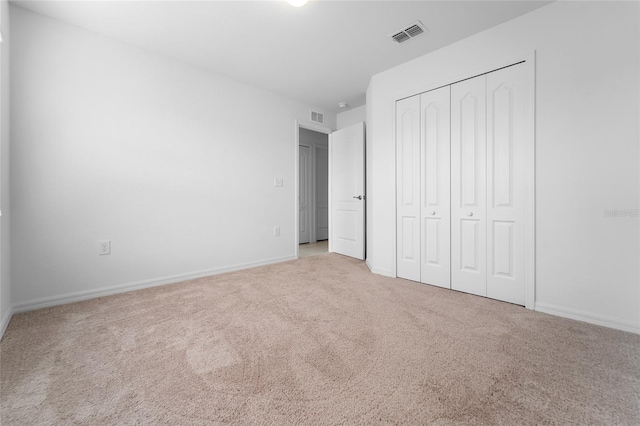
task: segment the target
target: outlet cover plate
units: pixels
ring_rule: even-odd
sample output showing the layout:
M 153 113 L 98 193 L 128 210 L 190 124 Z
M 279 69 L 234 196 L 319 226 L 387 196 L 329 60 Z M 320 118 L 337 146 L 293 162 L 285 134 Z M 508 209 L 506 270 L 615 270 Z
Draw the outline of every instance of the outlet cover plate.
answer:
M 101 255 L 109 255 L 111 252 L 111 241 L 107 240 L 103 240 L 105 241 L 99 241 L 98 250 L 98 254 Z

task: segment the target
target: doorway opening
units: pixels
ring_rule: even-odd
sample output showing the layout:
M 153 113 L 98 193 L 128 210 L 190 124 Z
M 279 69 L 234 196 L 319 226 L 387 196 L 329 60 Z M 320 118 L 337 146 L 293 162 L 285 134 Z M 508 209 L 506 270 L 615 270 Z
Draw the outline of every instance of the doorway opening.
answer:
M 295 246 L 296 257 L 305 257 L 323 254 L 329 252 L 329 157 L 328 145 L 331 129 L 311 123 L 296 121 L 296 128 L 295 148 L 296 154 L 296 196 L 295 227 L 296 231 Z
M 327 134 L 300 127 L 298 137 L 299 162 L 298 167 L 298 210 L 299 214 L 298 229 L 299 257 L 305 257 L 327 253 L 328 249 L 329 227 L 329 189 L 328 138 Z

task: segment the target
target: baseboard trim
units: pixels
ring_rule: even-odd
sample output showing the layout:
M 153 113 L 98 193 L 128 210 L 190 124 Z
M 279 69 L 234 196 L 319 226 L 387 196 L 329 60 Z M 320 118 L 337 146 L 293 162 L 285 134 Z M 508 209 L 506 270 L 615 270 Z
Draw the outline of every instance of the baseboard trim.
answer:
M 371 273 L 373 273 L 373 269 L 371 265 L 370 264 L 368 259 L 365 259 L 365 264 L 368 268 Z
M 374 267 L 370 264 L 368 258 L 365 262 L 371 273 L 388 277 L 394 278 L 397 276 L 389 270 L 388 269 L 376 268 Z
M 536 303 L 534 309 L 536 311 L 562 317 L 576 320 L 598 325 L 633 333 L 640 334 L 640 324 L 636 324 L 632 322 L 608 316 L 595 314 L 579 310 L 541 303 Z
M 225 273 L 293 260 L 296 260 L 296 256 L 284 256 L 286 257 L 272 258 L 256 262 L 246 263 L 183 274 L 157 278 L 92 290 L 70 293 L 58 296 L 42 298 L 16 304 L 13 307 L 13 313 L 25 312 L 43 308 L 66 304 L 101 297 L 137 290 L 170 284 L 203 277 L 217 275 Z
M 0 326 L 0 338 L 1 340 L 10 322 L 13 315 L 14 311 L 13 307 L 10 306 L 8 310 L 5 314 L 1 321 Z

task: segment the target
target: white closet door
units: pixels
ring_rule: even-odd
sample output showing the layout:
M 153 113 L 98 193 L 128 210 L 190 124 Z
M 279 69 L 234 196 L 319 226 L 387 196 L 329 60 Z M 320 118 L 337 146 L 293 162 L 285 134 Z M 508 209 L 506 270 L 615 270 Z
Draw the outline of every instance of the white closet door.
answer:
M 328 147 L 325 146 L 315 145 L 316 169 L 316 228 L 316 241 L 327 240 L 329 236 L 328 217 L 329 208 L 328 189 Z
M 451 86 L 451 253 L 451 288 L 469 293 L 486 296 L 486 112 L 486 76 L 479 76 Z
M 397 185 L 397 276 L 416 281 L 421 280 L 420 250 L 420 96 L 418 95 L 396 102 L 396 111 Z
M 420 99 L 421 113 L 421 177 L 420 181 L 421 193 L 421 282 L 447 288 L 450 288 L 450 85 L 422 94 Z
M 487 207 L 488 238 L 487 263 L 487 297 L 523 305 L 525 304 L 525 285 L 524 276 L 525 254 L 525 178 L 524 180 L 526 129 L 525 117 L 526 99 L 526 67 L 520 64 L 487 74 Z
M 301 145 L 299 147 L 299 243 L 301 244 L 310 242 L 310 235 L 311 227 L 310 223 L 311 219 L 311 168 L 311 152 L 309 146 Z

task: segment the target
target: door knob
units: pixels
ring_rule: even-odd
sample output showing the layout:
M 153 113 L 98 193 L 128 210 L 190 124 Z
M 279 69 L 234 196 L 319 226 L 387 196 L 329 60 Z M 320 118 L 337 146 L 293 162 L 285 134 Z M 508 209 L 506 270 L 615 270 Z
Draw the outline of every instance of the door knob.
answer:
M 364 198 L 364 196 L 360 195 L 358 196 L 353 196 L 354 199 L 363 200 Z
M 470 217 L 474 216 L 473 215 L 473 212 L 469 212 L 468 215 Z
M 431 215 L 435 215 L 436 213 L 437 212 L 433 211 L 432 210 Z

